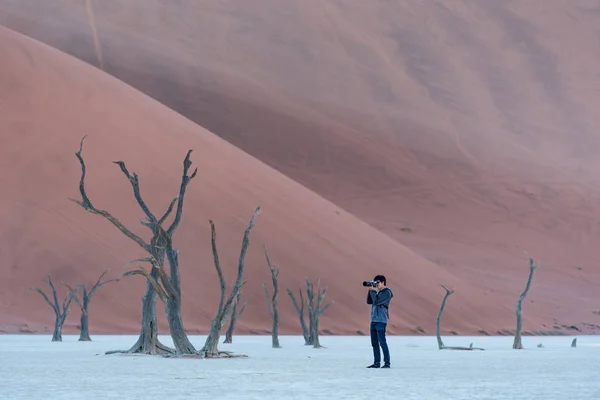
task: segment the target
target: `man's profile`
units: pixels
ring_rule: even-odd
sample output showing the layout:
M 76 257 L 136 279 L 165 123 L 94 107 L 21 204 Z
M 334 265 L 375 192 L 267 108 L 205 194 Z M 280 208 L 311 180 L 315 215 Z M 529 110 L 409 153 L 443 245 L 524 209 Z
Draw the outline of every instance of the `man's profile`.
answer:
M 382 275 L 376 275 L 373 280 L 377 286 L 368 286 L 367 303 L 371 305 L 371 318 L 370 331 L 371 343 L 373 348 L 374 362 L 366 368 L 380 368 L 381 362 L 381 356 L 380 347 L 383 352 L 384 360 L 384 364 L 382 368 L 390 368 L 390 355 L 386 337 L 386 329 L 389 317 L 388 308 L 393 294 L 391 290 L 386 287 L 386 278 Z

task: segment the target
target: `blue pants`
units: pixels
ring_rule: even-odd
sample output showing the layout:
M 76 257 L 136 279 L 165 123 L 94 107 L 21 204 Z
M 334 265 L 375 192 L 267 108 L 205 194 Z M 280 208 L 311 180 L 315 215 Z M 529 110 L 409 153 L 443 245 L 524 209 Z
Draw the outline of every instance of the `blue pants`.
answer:
M 370 329 L 371 345 L 372 343 L 375 364 L 380 364 L 381 360 L 380 347 L 383 352 L 385 364 L 390 364 L 390 355 L 387 343 L 386 336 L 386 326 L 387 324 L 379 322 L 371 322 Z

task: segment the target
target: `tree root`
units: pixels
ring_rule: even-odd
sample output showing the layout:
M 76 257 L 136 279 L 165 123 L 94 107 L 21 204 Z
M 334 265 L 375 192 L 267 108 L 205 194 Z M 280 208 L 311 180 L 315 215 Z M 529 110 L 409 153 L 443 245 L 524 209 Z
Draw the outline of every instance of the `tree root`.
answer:
M 225 351 L 219 351 L 215 354 L 209 353 L 203 352 L 205 351 L 201 351 L 193 354 L 166 354 L 162 357 L 171 358 L 182 358 L 201 359 L 205 359 L 212 358 L 210 359 L 219 358 L 248 358 L 248 356 L 243 354 L 234 354 L 233 352 Z
M 231 352 L 227 351 L 219 351 L 218 354 L 205 354 L 204 358 L 248 358 L 248 356 L 243 354 L 235 354 Z
M 149 351 L 144 352 L 142 343 L 140 338 L 137 343 L 133 345 L 130 349 L 126 350 L 114 350 L 106 351 L 104 355 L 117 354 L 136 354 L 159 355 L 168 355 L 175 354 L 176 350 L 165 345 L 161 343 L 157 340 L 156 346 L 153 351 L 147 352 Z
M 438 349 L 443 350 L 468 350 L 466 351 L 473 350 L 484 350 L 486 349 L 482 348 L 473 347 L 473 343 L 471 343 L 469 347 L 455 346 L 443 346 Z

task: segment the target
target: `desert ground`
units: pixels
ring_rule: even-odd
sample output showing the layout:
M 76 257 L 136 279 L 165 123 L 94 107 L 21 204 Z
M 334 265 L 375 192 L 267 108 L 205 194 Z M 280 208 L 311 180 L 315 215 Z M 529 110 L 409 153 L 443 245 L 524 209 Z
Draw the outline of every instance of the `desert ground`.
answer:
M 62 343 L 51 343 L 47 335 L 5 335 L 0 342 L 0 355 L 3 361 L 0 365 L 1 398 L 22 399 L 50 398 L 59 400 L 85 397 L 89 399 L 132 399 L 149 394 L 149 390 L 171 399 L 281 399 L 327 399 L 331 398 L 358 399 L 372 398 L 376 393 L 406 399 L 534 399 L 597 398 L 600 393 L 598 358 L 600 354 L 600 336 L 579 336 L 577 348 L 570 348 L 571 337 L 529 337 L 524 340 L 526 350 L 512 351 L 510 337 L 473 337 L 445 338 L 449 345 L 464 345 L 471 341 L 487 350 L 482 351 L 441 351 L 436 348 L 435 337 L 405 335 L 390 338 L 392 369 L 365 369 L 372 362 L 369 337 L 345 336 L 325 336 L 322 341 L 327 348 L 315 349 L 303 346 L 302 336 L 281 336 L 281 349 L 270 349 L 270 338 L 262 336 L 234 336 L 233 343 L 220 346 L 248 358 L 222 359 L 178 359 L 145 356 L 104 355 L 105 350 L 130 346 L 135 336 L 98 335 L 93 342 L 77 342 L 77 336 L 66 336 Z M 193 335 L 191 341 L 200 343 L 203 337 Z M 160 338 L 168 343 L 169 337 Z

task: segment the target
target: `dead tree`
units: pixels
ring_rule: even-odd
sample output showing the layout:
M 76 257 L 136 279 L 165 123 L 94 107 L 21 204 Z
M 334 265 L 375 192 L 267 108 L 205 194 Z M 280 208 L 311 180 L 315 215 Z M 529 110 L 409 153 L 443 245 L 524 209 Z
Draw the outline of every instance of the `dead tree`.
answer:
M 55 314 L 55 325 L 51 342 L 62 342 L 62 331 L 64 323 L 69 312 L 73 293 L 69 288 L 69 290 L 62 302 L 62 308 L 58 298 L 57 291 L 51 279 L 50 274 L 48 274 L 47 279 L 42 281 L 49 285 L 52 291 L 52 295 L 53 301 L 51 301 L 44 291 L 36 287 L 28 289 L 38 292 L 52 308 Z
M 440 329 L 440 322 L 443 312 L 447 299 L 450 295 L 454 293 L 454 289 L 449 289 L 444 286 L 445 285 L 440 285 L 446 292 L 445 296 L 444 297 L 439 311 L 437 316 L 436 325 L 436 335 L 439 349 L 443 349 L 445 346 L 441 338 Z
M 237 321 L 241 316 L 247 305 L 248 301 L 247 299 L 238 311 L 239 304 L 241 299 L 242 290 L 240 289 L 234 301 L 232 306 L 232 310 L 230 314 L 230 323 L 225 335 L 225 339 L 222 343 L 232 343 L 232 338 L 235 327 Z
M 454 289 L 448 289 L 445 285 L 440 285 L 446 292 L 444 297 L 439 311 L 437 316 L 436 325 L 436 334 L 438 345 L 439 350 L 485 350 L 482 348 L 477 348 L 473 347 L 473 343 L 471 343 L 469 347 L 453 346 L 445 346 L 441 338 L 440 327 L 440 323 L 446 302 L 449 296 L 454 293 Z
M 68 287 L 72 294 L 73 300 L 79 305 L 81 310 L 80 325 L 80 334 L 79 341 L 91 341 L 89 333 L 89 315 L 88 310 L 89 304 L 93 296 L 100 287 L 108 283 L 119 281 L 119 279 L 113 279 L 102 281 L 102 277 L 108 272 L 107 268 L 100 276 L 97 282 L 88 290 L 85 285 L 78 285 L 73 289 L 65 283 L 61 282 Z M 77 294 L 78 290 L 82 291 L 81 298 Z
M 298 289 L 300 300 L 301 301 L 297 301 L 291 289 L 285 288 L 292 301 L 295 309 L 299 317 L 299 320 L 305 342 L 305 345 L 311 345 L 310 336 L 304 317 L 305 302 L 302 290 L 301 288 Z
M 151 240 L 147 242 L 127 228 L 115 217 L 105 210 L 99 209 L 94 206 L 86 193 L 85 186 L 86 167 L 82 154 L 84 136 L 81 141 L 79 151 L 75 154 L 79 160 L 82 171 L 79 188 L 82 200 L 72 200 L 78 204 L 85 210 L 95 215 L 99 215 L 109 221 L 125 235 L 136 243 L 147 253 L 148 257 L 135 261 L 145 261 L 151 263 L 151 272 L 147 272 L 143 267 L 123 274 L 124 276 L 137 275 L 144 275 L 147 280 L 146 292 L 143 298 L 142 319 L 142 325 L 139 339 L 133 347 L 125 351 L 111 351 L 106 354 L 117 352 L 152 354 L 163 353 L 190 354 L 196 353 L 185 332 L 181 315 L 181 293 L 178 258 L 178 251 L 173 248 L 172 237 L 180 223 L 182 215 L 184 199 L 187 186 L 197 173 L 197 168 L 192 174 L 188 175 L 191 164 L 190 157 L 192 150 L 188 151 L 183 163 L 183 172 L 178 196 L 172 199 L 165 213 L 158 218 L 149 209 L 142 197 L 139 185 L 139 178 L 136 173 L 130 174 L 123 161 L 115 161 L 132 186 L 134 196 L 138 204 L 146 216 L 145 220 L 139 222 L 151 230 L 152 236 Z M 157 337 L 156 300 L 157 295 L 163 300 L 172 338 L 176 349 L 171 349 L 159 342 Z M 168 228 L 162 227 L 176 206 L 175 216 Z M 166 255 L 169 266 L 169 273 L 167 274 L 164 260 Z
M 240 254 L 238 261 L 238 270 L 237 277 L 228 298 L 225 300 L 226 283 L 223 274 L 219 259 L 216 242 L 216 229 L 213 221 L 209 220 L 211 228 L 211 241 L 214 263 L 220 283 L 220 299 L 217 311 L 211 325 L 211 329 L 204 345 L 200 352 L 201 356 L 205 357 L 216 358 L 223 356 L 230 357 L 234 356 L 230 352 L 218 351 L 218 341 L 224 320 L 231 310 L 232 303 L 245 283 L 243 280 L 244 262 L 245 256 L 250 242 L 249 237 L 250 233 L 254 226 L 254 221 L 260 211 L 260 205 L 255 210 L 245 231 L 243 236 Z
M 324 298 L 328 287 L 320 288 L 320 279 L 317 283 L 317 300 L 314 299 L 315 295 L 313 282 L 306 278 L 307 290 L 307 301 L 309 316 L 310 332 L 309 330 L 310 336 L 309 340 L 314 348 L 318 348 L 322 347 L 319 342 L 319 318 L 333 303 L 332 301 L 323 307 L 322 304 Z
M 273 289 L 273 293 L 272 297 L 269 296 L 269 292 L 267 286 L 265 282 L 263 282 L 263 286 L 266 296 L 269 311 L 272 318 L 272 348 L 281 348 L 278 337 L 279 315 L 277 303 L 278 287 L 278 282 L 279 268 L 271 263 L 268 254 L 266 246 L 264 246 L 265 255 L 266 259 L 270 272 L 272 280 Z
M 515 336 L 513 345 L 513 349 L 523 349 L 521 337 L 522 321 L 522 303 L 526 296 L 530 288 L 534 272 L 538 268 L 537 264 L 532 257 L 529 257 L 529 274 L 526 286 L 524 290 L 520 296 L 516 304 L 516 315 L 517 319 Z

